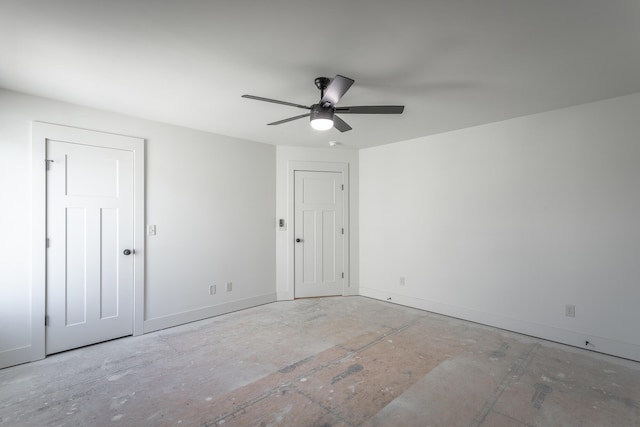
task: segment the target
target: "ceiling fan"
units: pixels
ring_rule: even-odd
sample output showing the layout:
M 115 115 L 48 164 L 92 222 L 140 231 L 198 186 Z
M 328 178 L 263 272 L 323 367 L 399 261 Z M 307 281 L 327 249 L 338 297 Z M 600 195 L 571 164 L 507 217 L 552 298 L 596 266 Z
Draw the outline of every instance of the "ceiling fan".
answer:
M 321 93 L 319 103 L 308 106 L 267 98 L 250 95 L 241 95 L 245 98 L 274 103 L 309 110 L 309 113 L 296 116 L 270 123 L 267 125 L 278 125 L 306 117 L 310 117 L 311 126 L 315 129 L 320 130 L 327 130 L 334 127 L 341 132 L 345 132 L 352 129 L 346 122 L 336 115 L 337 113 L 344 114 L 401 114 L 405 106 L 397 105 L 371 106 L 355 106 L 337 107 L 336 105 L 341 98 L 353 84 L 354 80 L 337 74 L 333 80 L 326 77 L 319 77 L 315 79 L 315 84 Z

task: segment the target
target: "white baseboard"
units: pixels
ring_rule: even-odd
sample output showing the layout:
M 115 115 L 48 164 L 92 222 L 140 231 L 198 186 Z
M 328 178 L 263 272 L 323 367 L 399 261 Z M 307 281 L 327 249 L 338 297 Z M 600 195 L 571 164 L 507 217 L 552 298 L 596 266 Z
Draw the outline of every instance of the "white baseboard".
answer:
M 437 302 L 360 286 L 360 295 L 371 298 L 457 318 L 506 330 L 539 338 L 580 348 L 636 361 L 640 361 L 640 346 L 635 344 L 559 328 L 552 326 L 497 315 L 476 310 Z M 590 345 L 585 348 L 585 341 L 589 341 Z
M 173 314 L 156 318 L 150 319 L 144 321 L 144 333 L 147 333 L 196 321 L 252 307 L 269 303 L 276 301 L 276 293 L 271 293 L 258 296 L 206 307 Z
M 12 366 L 37 360 L 44 358 L 44 354 L 35 354 L 33 346 L 30 345 L 22 347 L 0 351 L 0 369 Z

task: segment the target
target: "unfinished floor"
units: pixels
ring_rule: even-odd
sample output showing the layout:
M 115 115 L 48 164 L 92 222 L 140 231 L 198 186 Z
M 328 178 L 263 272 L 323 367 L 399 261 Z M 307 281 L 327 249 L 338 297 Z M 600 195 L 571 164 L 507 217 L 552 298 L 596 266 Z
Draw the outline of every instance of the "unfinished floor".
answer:
M 640 364 L 405 307 L 361 297 L 338 297 L 278 302 L 150 334 L 126 338 L 54 355 L 41 361 L 0 370 L 0 426 L 411 426 L 640 426 Z

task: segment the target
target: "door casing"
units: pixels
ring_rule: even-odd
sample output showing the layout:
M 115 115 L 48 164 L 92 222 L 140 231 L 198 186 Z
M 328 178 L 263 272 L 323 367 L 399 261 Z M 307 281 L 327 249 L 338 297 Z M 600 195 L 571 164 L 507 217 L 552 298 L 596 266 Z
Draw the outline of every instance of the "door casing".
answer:
M 145 139 L 34 121 L 32 125 L 32 270 L 31 293 L 31 345 L 24 355 L 29 361 L 45 358 L 46 268 L 46 145 L 47 139 L 132 151 L 134 159 L 134 247 L 136 251 L 134 268 L 133 335 L 143 334 L 144 310 L 144 261 L 145 257 L 144 210 L 144 174 Z
M 343 224 L 345 229 L 344 240 L 343 262 L 345 275 L 342 296 L 351 295 L 349 253 L 350 255 L 350 242 L 349 189 L 349 165 L 346 163 L 322 162 L 296 161 L 288 161 L 287 182 L 288 182 L 287 195 L 287 216 L 290 220 L 291 224 L 287 229 L 287 249 L 288 269 L 287 274 L 288 290 L 293 300 L 295 281 L 295 238 L 293 221 L 295 216 L 294 195 L 295 197 L 295 171 L 334 172 L 342 173 L 343 181 L 345 188 L 343 196 L 343 216 L 344 220 Z

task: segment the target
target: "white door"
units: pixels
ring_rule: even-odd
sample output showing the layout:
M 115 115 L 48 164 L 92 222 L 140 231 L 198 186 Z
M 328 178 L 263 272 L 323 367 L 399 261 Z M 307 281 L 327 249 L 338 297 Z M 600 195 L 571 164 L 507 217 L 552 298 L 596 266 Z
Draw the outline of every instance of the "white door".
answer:
M 125 256 L 125 249 L 133 252 L 133 188 L 134 166 L 133 152 L 124 150 L 48 140 L 46 146 L 49 169 L 47 173 L 47 271 L 46 308 L 47 316 L 46 339 L 46 353 L 50 354 L 132 334 L 133 330 L 133 283 L 134 278 L 133 253 Z
M 294 265 L 295 273 L 295 297 L 309 297 L 343 295 L 344 270 L 343 178 L 342 173 L 336 172 L 295 171 L 294 194 L 294 208 L 295 260 Z

